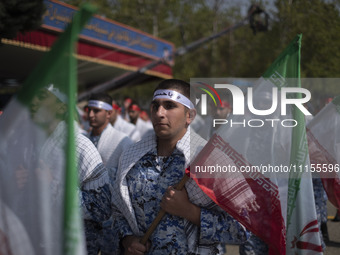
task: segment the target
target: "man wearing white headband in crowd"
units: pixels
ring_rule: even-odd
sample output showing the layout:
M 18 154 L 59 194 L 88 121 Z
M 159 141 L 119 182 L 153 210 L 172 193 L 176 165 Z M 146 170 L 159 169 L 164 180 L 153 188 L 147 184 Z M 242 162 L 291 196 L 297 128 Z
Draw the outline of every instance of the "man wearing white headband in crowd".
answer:
M 141 110 L 137 103 L 133 101 L 132 101 L 128 109 L 128 113 L 130 120 L 130 121 L 136 128 L 142 137 L 148 133 L 153 131 L 152 124 L 149 122 L 144 121 L 140 116 Z
M 239 243 L 246 240 L 249 234 L 243 226 L 222 210 L 209 198 L 203 192 L 192 178 L 188 180 L 183 190 L 179 191 L 172 187 L 181 180 L 185 171 L 191 161 L 207 142 L 190 130 L 189 126 L 195 117 L 196 111 L 189 98 L 190 94 L 190 84 L 180 80 L 170 79 L 160 83 L 155 91 L 151 106 L 151 118 L 153 126 L 155 132 L 143 137 L 141 141 L 130 147 L 122 154 L 114 185 L 113 195 L 112 199 L 115 203 L 113 228 L 117 238 L 121 240 L 125 254 L 222 254 L 219 243 Z M 161 208 L 167 212 L 151 236 L 149 241 L 145 246 L 139 242 L 140 238 L 147 230 Z
M 110 119 L 112 112 L 112 98 L 108 95 L 103 93 L 99 93 L 91 96 L 88 102 L 88 112 L 89 122 L 92 129 L 89 135 L 90 140 L 94 143 L 102 157 L 104 163 L 108 169 L 118 167 L 119 158 L 124 149 L 132 143 L 131 139 L 127 137 L 127 135 L 113 128 L 110 123 Z
M 129 145 L 133 143 L 131 139 L 125 134 L 113 128 L 110 123 L 110 119 L 112 112 L 112 98 L 108 95 L 104 93 L 99 93 L 91 96 L 88 102 L 88 117 L 90 125 L 92 129 L 88 136 L 93 143 L 97 148 L 110 175 L 114 174 L 118 166 L 119 159 L 122 153 Z M 105 255 L 108 254 L 116 254 L 110 252 L 111 248 L 111 241 L 106 239 L 99 240 L 100 244 L 101 254 Z M 107 222 L 103 229 L 106 225 L 110 226 L 110 222 Z M 99 229 L 102 226 L 98 226 Z
M 2 152 L 6 153 L 6 161 L 0 160 L 0 168 L 5 169 L 2 163 L 6 162 L 6 167 L 11 166 L 16 169 L 13 173 L 9 171 L 5 179 L 11 183 L 11 179 L 15 178 L 17 185 L 12 185 L 11 190 L 15 196 L 15 200 L 11 195 L 11 202 L 3 201 L 10 207 L 4 210 L 13 210 L 22 223 L 18 225 L 16 219 L 12 217 L 13 226 L 20 228 L 22 224 L 33 241 L 39 244 L 35 248 L 34 254 L 47 254 L 51 251 L 60 248 L 61 236 L 57 233 L 62 233 L 61 225 L 62 220 L 59 213 L 52 217 L 51 226 L 46 230 L 46 226 L 42 226 L 34 219 L 44 218 L 49 219 L 48 215 L 53 215 L 54 212 L 63 208 L 64 198 L 64 185 L 66 164 L 64 150 L 66 144 L 67 130 L 66 124 L 68 96 L 51 84 L 48 88 L 43 88 L 36 93 L 29 105 L 29 112 L 23 111 L 20 120 L 17 124 L 22 128 L 22 136 L 18 138 L 15 132 L 11 132 L 7 138 L 10 143 L 3 143 L 0 152 L 0 158 L 4 158 Z M 103 163 L 98 151 L 90 140 L 82 134 L 75 128 L 75 150 L 79 181 L 79 194 L 81 198 L 82 215 L 85 222 L 85 234 L 87 242 L 88 254 L 98 254 L 91 253 L 93 245 L 93 237 L 98 234 L 92 223 L 100 224 L 111 217 L 111 191 L 108 172 Z M 19 233 L 17 240 L 21 239 L 18 245 L 26 248 L 24 233 Z M 33 199 L 35 191 L 39 195 L 43 195 L 44 199 L 40 201 Z M 25 145 L 18 143 L 16 139 L 25 139 Z M 33 123 L 41 128 L 31 130 Z M 28 248 L 23 254 L 31 254 Z M 17 252 L 21 251 L 20 247 L 16 247 Z
M 110 120 L 110 122 L 114 128 L 126 134 L 135 142 L 139 141 L 141 138 L 141 136 L 139 132 L 136 128 L 136 126 L 122 118 L 121 115 L 121 109 L 117 103 L 113 101 L 112 106 L 112 112 Z

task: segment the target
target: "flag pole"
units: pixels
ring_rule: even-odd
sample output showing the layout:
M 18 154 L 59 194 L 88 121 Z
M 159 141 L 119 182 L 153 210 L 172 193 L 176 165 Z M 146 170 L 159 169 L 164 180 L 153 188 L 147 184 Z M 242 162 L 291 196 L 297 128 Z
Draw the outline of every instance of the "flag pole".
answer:
M 144 244 L 144 246 L 147 242 L 149 238 L 156 228 L 166 213 L 162 208 L 158 213 L 156 217 L 151 224 L 147 231 L 144 235 L 140 241 L 140 243 Z M 187 174 L 184 174 L 183 178 L 180 181 L 175 187 L 176 190 L 182 190 L 185 184 L 190 178 Z

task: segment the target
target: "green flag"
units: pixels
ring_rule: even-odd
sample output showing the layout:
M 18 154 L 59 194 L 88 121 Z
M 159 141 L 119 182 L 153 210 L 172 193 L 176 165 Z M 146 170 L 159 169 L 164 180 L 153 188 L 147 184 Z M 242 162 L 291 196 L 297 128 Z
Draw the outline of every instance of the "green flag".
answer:
M 255 82 L 252 88 L 247 89 L 247 102 L 242 96 L 243 92 L 238 87 L 228 84 L 222 79 L 214 79 L 205 83 L 212 84 L 219 94 L 226 93 L 224 89 L 229 88 L 233 97 L 233 111 L 218 129 L 212 137 L 191 166 L 190 177 L 195 179 L 198 184 L 211 199 L 244 225 L 257 236 L 251 236 L 250 243 L 258 237 L 269 246 L 268 254 L 319 254 L 322 249 L 317 224 L 311 177 L 306 171 L 300 171 L 300 166 L 308 166 L 309 162 L 303 110 L 300 104 L 305 98 L 301 98 L 301 92 L 308 93 L 300 87 L 300 63 L 301 35 L 297 35 L 278 57 L 260 79 Z M 223 151 L 233 162 L 235 166 L 233 171 L 218 171 L 217 166 L 233 166 L 227 160 L 220 156 L 219 150 Z M 216 167 L 213 173 L 195 172 L 197 166 L 205 166 Z M 261 252 L 263 248 L 257 240 L 254 252 Z M 235 112 L 247 104 L 244 112 Z M 282 102 L 286 102 L 284 109 L 280 107 Z
M 291 137 L 287 137 L 290 141 L 290 161 L 289 163 L 290 169 L 287 187 L 287 201 L 281 197 L 281 204 L 286 203 L 282 208 L 287 208 L 286 215 L 286 254 L 306 254 L 310 252 L 314 254 L 319 254 L 322 250 L 316 215 L 312 179 L 311 174 L 309 170 L 310 166 L 304 113 L 294 104 L 289 110 L 292 118 L 296 124 L 292 130 Z M 301 88 L 300 74 L 301 46 L 302 34 L 296 36 L 285 50 L 265 73 L 263 77 L 267 78 L 280 89 L 284 87 L 288 87 Z M 288 98 L 301 99 L 302 97 L 301 93 L 286 94 Z M 281 181 L 281 190 L 286 189 L 285 182 Z M 277 142 L 285 143 L 282 140 Z
M 85 249 L 77 190 L 78 182 L 74 130 L 77 78 L 77 64 L 74 55 L 77 38 L 83 27 L 94 12 L 93 6 L 84 5 L 74 16 L 71 23 L 27 79 L 17 97 L 13 99 L 5 109 L 0 121 L 0 131 L 3 135 L 0 139 L 0 178 L 1 182 L 0 195 L 0 211 L 5 213 L 0 214 L 0 236 L 5 242 L 0 250 L 0 254 L 85 254 Z
M 301 87 L 300 80 L 300 54 L 302 35 L 300 34 L 295 37 L 290 44 L 265 73 L 264 77 L 274 81 L 273 83 L 279 88 L 286 86 L 293 87 Z M 295 108 L 292 109 L 294 118 L 297 122 L 297 125 L 293 128 L 291 150 L 291 164 L 297 166 L 306 164 L 308 153 L 307 141 L 306 136 L 304 115 Z M 296 206 L 296 200 L 299 189 L 301 179 L 300 178 L 302 174 L 300 171 L 296 172 L 291 171 L 290 175 L 288 199 L 287 217 L 287 228 L 290 224 L 290 219 L 292 215 L 292 212 Z M 302 98 L 300 93 L 295 94 L 296 98 Z M 300 146 L 301 138 L 303 141 L 302 147 Z M 301 157 L 297 157 L 302 154 L 303 153 Z

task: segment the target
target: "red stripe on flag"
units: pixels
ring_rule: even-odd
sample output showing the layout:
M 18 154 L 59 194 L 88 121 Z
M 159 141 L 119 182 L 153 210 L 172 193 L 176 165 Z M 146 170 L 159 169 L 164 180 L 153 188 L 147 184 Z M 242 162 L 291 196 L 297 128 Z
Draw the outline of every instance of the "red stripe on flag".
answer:
M 10 248 L 10 246 L 8 238 L 6 234 L 0 229 L 0 255 L 4 254 L 5 255 L 11 255 L 13 254 Z
M 299 241 L 296 243 L 296 247 L 299 249 L 306 250 L 310 250 L 318 252 L 323 252 L 322 247 L 314 244 L 312 243 Z
M 220 163 L 220 157 L 216 157 L 216 154 L 226 155 L 224 165 L 230 164 L 234 164 L 239 167 L 243 165 L 250 166 L 250 164 L 226 142 L 220 137 L 215 134 L 209 141 L 191 165 L 190 177 L 194 179 L 199 186 L 214 202 L 249 229 L 252 232 L 268 244 L 273 254 L 279 254 L 283 255 L 286 253 L 285 228 L 284 222 L 281 211 L 278 188 L 270 179 L 266 178 L 260 173 L 253 173 L 246 175 L 239 172 L 239 176 L 226 178 L 215 178 L 209 173 L 195 173 L 196 166 L 205 166 L 209 161 L 209 157 L 212 157 L 211 162 Z M 256 198 L 256 202 L 259 206 L 258 210 L 252 208 L 254 198 Z M 222 163 L 218 165 L 223 165 L 223 161 Z
M 319 231 L 318 226 L 318 222 L 319 221 L 315 220 L 311 222 L 306 225 L 301 232 L 300 235 L 301 236 L 309 232 L 317 232 Z M 311 226 L 316 226 L 316 228 L 308 230 L 308 228 L 313 227 Z
M 328 166 L 332 165 L 334 167 L 338 165 L 337 162 L 329 152 L 322 146 L 309 129 L 307 129 L 308 145 L 311 163 L 316 164 L 324 164 Z M 340 208 L 340 180 L 336 172 L 337 171 L 329 171 L 325 173 L 321 172 L 319 173 L 325 190 L 327 194 L 328 199 L 335 207 Z

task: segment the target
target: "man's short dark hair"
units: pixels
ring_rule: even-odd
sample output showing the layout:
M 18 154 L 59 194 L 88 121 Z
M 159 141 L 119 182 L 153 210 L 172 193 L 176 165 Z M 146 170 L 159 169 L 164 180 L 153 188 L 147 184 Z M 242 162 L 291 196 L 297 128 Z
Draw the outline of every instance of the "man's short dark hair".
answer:
M 112 101 L 113 101 L 112 97 L 105 93 L 95 93 L 97 94 L 92 94 L 89 99 L 90 100 L 96 100 L 104 102 L 110 104 L 108 105 L 112 105 Z
M 155 90 L 155 91 L 161 89 L 172 89 L 176 90 L 185 96 L 189 99 L 190 99 L 190 84 L 182 80 L 176 79 L 166 79 L 168 80 L 163 80 L 163 81 L 159 83 Z

